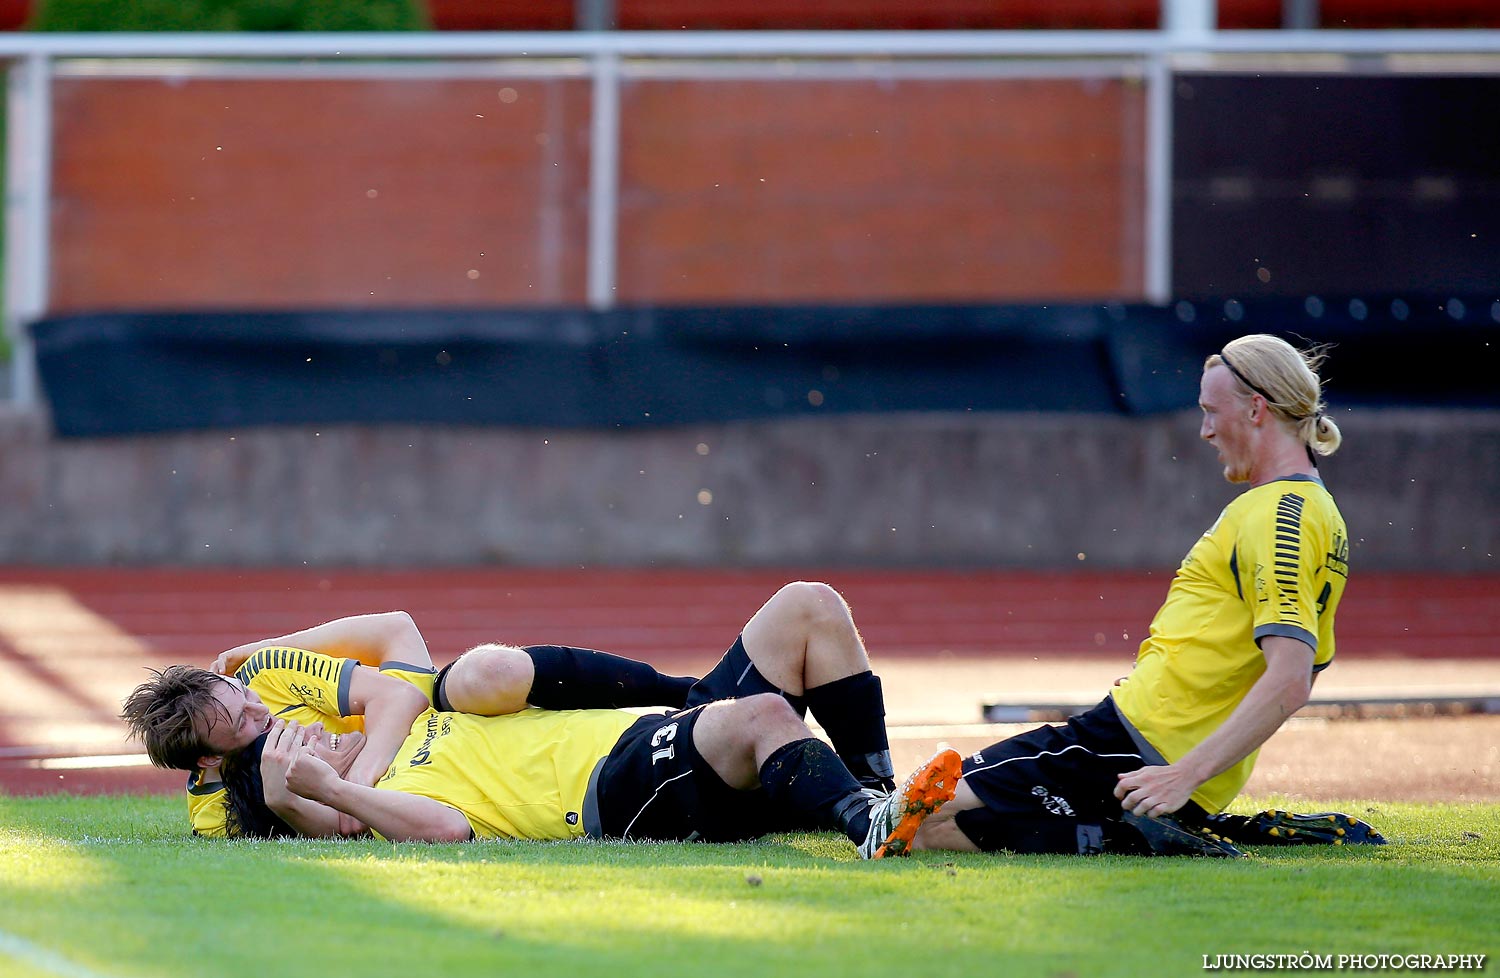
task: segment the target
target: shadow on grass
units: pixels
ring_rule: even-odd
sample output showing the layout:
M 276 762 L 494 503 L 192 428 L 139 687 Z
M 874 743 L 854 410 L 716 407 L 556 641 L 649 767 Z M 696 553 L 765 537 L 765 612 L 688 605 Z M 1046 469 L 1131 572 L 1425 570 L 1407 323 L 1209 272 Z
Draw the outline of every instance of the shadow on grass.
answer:
M 496 973 L 520 968 L 566 974 L 635 975 L 895 974 L 1118 975 L 1201 972 L 1202 955 L 1245 953 L 1489 952 L 1480 938 L 1492 930 L 1497 863 L 1493 845 L 1465 849 L 1458 840 L 1370 849 L 1266 849 L 1243 861 L 920 854 L 906 861 L 856 862 L 847 843 L 832 836 L 795 835 L 735 846 L 490 842 L 437 846 L 315 841 L 222 843 L 181 838 L 176 800 L 124 799 L 0 800 L 0 898 L 9 909 L 4 929 L 108 974 L 199 975 L 206 967 L 227 976 L 330 972 L 404 975 Z M 1403 814 L 1390 828 L 1405 835 L 1416 815 Z M 1485 829 L 1500 826 L 1500 809 L 1485 809 Z

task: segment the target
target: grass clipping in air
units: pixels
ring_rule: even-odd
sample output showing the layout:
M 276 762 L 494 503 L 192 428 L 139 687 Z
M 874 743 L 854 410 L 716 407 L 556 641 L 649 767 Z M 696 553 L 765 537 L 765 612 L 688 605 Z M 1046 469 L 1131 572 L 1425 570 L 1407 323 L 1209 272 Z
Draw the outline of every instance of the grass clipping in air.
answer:
M 1495 923 L 1500 889 L 1500 805 L 1328 804 L 1373 822 L 1392 843 L 1385 847 L 1253 848 L 1247 860 L 1046 857 L 920 853 L 909 859 L 860 862 L 849 842 L 832 835 L 787 835 L 743 845 L 483 842 L 445 845 L 344 841 L 220 842 L 185 837 L 182 799 L 152 796 L 11 798 L 0 796 L 0 975 L 263 977 L 270 975 L 603 975 L 609 978 L 797 975 L 1016 976 L 1203 974 L 1205 954 L 1491 954 L 1500 953 Z M 1290 806 L 1274 798 L 1241 802 L 1235 811 Z

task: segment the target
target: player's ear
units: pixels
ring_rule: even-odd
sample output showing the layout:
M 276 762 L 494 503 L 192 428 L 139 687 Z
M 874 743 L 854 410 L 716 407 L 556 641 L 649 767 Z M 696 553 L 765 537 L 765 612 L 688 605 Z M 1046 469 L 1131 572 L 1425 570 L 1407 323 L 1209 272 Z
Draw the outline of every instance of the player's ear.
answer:
M 209 771 L 217 771 L 222 764 L 224 759 L 222 755 L 206 755 L 199 758 L 197 763 L 200 768 Z

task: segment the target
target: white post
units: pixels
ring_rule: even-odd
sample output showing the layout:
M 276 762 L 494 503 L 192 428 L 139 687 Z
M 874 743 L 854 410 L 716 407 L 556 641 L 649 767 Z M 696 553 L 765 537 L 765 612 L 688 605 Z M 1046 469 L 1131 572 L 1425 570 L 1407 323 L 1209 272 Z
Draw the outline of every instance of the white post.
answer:
M 619 149 L 619 57 L 612 52 L 601 52 L 592 59 L 594 75 L 591 121 L 587 299 L 592 310 L 607 310 L 615 306 Z
M 1282 0 L 1282 28 L 1288 30 L 1314 30 L 1319 28 L 1321 19 L 1319 0 Z
M 1145 157 L 1145 295 L 1148 302 L 1163 305 L 1170 301 L 1172 292 L 1171 229 L 1172 208 L 1173 78 L 1169 55 L 1158 52 L 1147 57 Z
M 616 20 L 616 4 L 611 0 L 574 0 L 574 29 L 585 31 L 608 31 L 614 29 Z
M 1162 29 L 1174 38 L 1183 39 L 1197 39 L 1205 37 L 1217 29 L 1217 0 L 1162 0 Z
M 1148 301 L 1162 305 L 1171 299 L 1171 257 L 1173 90 L 1172 55 L 1158 49 L 1148 54 L 1148 66 L 1146 178 L 1146 294 Z M 1162 33 L 1178 46 L 1210 43 L 1217 28 L 1217 0 L 1161 0 Z
M 8 94 L 5 286 L 5 326 L 11 342 L 12 401 L 19 407 L 32 408 L 38 397 L 34 350 L 27 326 L 45 314 L 49 296 L 51 160 L 51 60 L 47 54 L 33 53 L 10 65 Z

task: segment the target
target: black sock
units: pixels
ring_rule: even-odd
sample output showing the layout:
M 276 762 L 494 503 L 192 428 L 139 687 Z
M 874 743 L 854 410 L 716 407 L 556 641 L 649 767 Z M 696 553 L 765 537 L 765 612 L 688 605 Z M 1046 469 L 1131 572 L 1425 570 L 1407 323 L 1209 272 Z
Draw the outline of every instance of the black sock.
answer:
M 868 671 L 805 690 L 809 710 L 827 734 L 839 756 L 862 785 L 888 791 L 894 789 L 894 774 L 884 720 L 885 713 L 881 681 L 873 672 Z
M 958 812 L 954 820 L 958 829 L 981 850 L 986 852 L 1003 851 L 1028 854 L 1073 854 L 1094 855 L 1105 851 L 1118 852 L 1137 852 L 1123 841 L 1112 842 L 1111 831 L 1117 840 L 1122 827 L 1116 822 L 1100 819 L 1098 824 L 1087 823 L 1075 817 L 1003 815 L 983 806 Z M 1138 834 L 1127 830 L 1126 834 L 1139 838 Z
M 772 752 L 760 769 L 760 781 L 771 802 L 792 812 L 810 817 L 812 823 L 822 827 L 842 831 L 857 845 L 864 842 L 870 827 L 870 801 L 861 786 L 829 747 L 820 740 L 808 738 L 786 744 Z
M 646 663 L 610 653 L 571 647 L 545 645 L 524 647 L 534 664 L 535 675 L 528 701 L 533 706 L 555 710 L 652 706 L 683 707 L 689 690 L 697 679 L 664 675 Z

